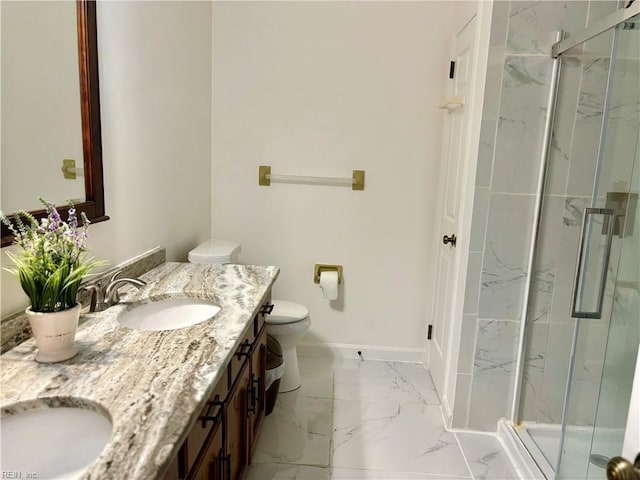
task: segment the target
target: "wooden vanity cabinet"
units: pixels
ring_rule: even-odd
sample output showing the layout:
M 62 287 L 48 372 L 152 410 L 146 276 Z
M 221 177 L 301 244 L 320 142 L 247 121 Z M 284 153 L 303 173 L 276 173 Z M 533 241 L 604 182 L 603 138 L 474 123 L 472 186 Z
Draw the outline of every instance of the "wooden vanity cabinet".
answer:
M 229 397 L 226 403 L 226 456 L 227 468 L 225 480 L 239 480 L 244 478 L 245 470 L 249 462 L 248 453 L 249 442 L 248 429 L 248 396 L 250 384 L 250 367 L 249 362 L 245 362 L 238 377 L 238 380 Z
M 215 426 L 205 446 L 201 452 L 202 458 L 193 470 L 189 471 L 188 480 L 223 480 L 226 476 L 225 468 L 226 468 L 224 452 L 224 439 L 222 421 Z
M 253 450 L 265 415 L 266 395 L 265 385 L 266 379 L 267 341 L 266 330 L 264 324 L 254 344 L 254 349 L 251 364 L 251 376 L 250 389 L 248 399 L 248 421 L 249 431 L 248 433 L 250 440 L 248 447 L 248 455 L 249 463 L 253 455 Z
M 245 476 L 264 417 L 266 396 L 265 389 L 267 348 L 266 341 L 265 307 L 270 305 L 270 295 L 267 295 L 262 307 L 243 335 L 239 346 L 228 365 L 226 374 L 220 380 L 165 475 L 163 480 L 242 480 Z

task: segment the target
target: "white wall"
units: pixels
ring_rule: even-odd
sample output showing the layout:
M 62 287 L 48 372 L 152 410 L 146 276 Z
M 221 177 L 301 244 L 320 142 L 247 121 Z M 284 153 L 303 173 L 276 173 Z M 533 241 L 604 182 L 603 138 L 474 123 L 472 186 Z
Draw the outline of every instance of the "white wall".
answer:
M 112 220 L 90 227 L 90 245 L 95 256 L 116 264 L 156 245 L 166 246 L 168 260 L 186 261 L 187 251 L 210 235 L 211 75 L 211 4 L 207 2 L 100 2 L 97 11 L 106 211 Z M 14 278 L 2 271 L 2 317 L 21 309 L 28 303 Z M 5 265 L 7 256 L 1 255 Z
M 432 266 L 431 255 L 443 113 L 436 108 L 446 94 L 454 3 L 448 2 L 345 2 L 223 2 L 214 4 L 214 33 L 212 229 L 216 237 L 234 239 L 242 243 L 241 262 L 280 265 L 281 271 L 273 296 L 305 303 L 312 312 L 312 327 L 307 341 L 405 348 L 421 352 L 431 287 Z M 271 165 L 273 173 L 348 177 L 353 169 L 366 169 L 366 190 L 358 193 L 342 187 L 272 184 L 271 188 L 257 186 L 259 164 Z M 312 280 L 314 263 L 335 263 L 344 265 L 345 283 L 338 302 L 327 302 Z

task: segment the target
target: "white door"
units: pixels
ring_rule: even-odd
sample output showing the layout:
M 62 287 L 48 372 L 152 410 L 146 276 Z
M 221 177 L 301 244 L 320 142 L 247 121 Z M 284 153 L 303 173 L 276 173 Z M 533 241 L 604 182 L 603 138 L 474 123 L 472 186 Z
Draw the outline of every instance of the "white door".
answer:
M 464 106 L 470 99 L 476 25 L 477 15 L 456 34 L 454 59 L 455 63 L 452 94 L 444 111 L 447 116 L 443 144 L 443 156 L 439 187 L 440 220 L 437 227 L 438 237 L 438 247 L 431 323 L 431 343 L 429 347 L 429 355 L 428 366 L 439 394 L 444 396 L 446 364 L 451 344 L 450 335 L 455 313 L 454 304 L 460 299 L 456 292 L 456 274 L 460 258 L 456 249 L 457 234 L 460 230 L 460 207 L 463 190 L 462 169 L 467 153 L 469 139 L 470 109 Z

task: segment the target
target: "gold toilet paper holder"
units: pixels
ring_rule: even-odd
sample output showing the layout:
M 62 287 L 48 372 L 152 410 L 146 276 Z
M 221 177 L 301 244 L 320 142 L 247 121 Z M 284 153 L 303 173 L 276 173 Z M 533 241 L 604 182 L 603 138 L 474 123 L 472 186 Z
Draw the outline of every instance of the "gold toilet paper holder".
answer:
M 320 274 L 324 271 L 337 271 L 338 275 L 338 284 L 342 284 L 343 278 L 343 265 L 319 264 L 314 264 L 314 283 L 319 284 L 320 282 Z

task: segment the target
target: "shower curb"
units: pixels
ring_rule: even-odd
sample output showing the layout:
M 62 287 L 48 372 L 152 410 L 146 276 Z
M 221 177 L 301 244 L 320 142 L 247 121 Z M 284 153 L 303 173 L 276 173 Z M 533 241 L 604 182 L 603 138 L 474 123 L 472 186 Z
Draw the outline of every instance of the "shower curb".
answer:
M 518 438 L 510 423 L 504 419 L 498 420 L 497 431 L 497 436 L 516 471 L 521 479 L 540 480 L 546 480 L 546 478 L 534 460 Z

